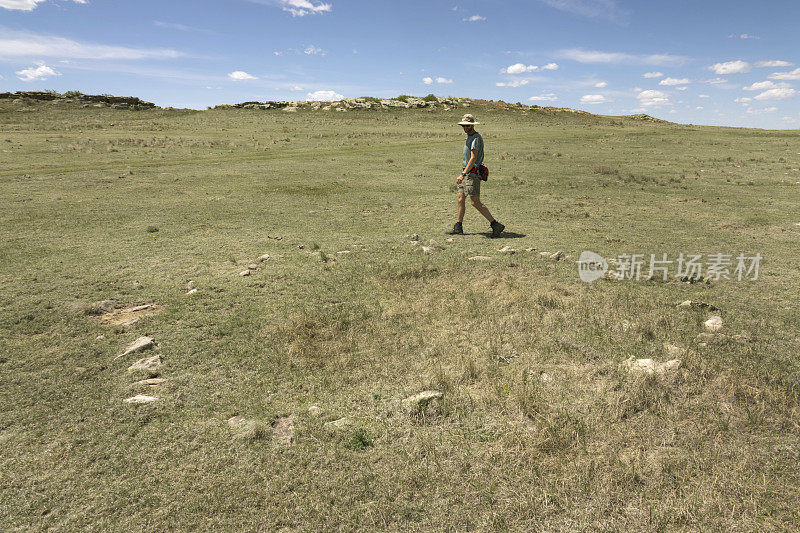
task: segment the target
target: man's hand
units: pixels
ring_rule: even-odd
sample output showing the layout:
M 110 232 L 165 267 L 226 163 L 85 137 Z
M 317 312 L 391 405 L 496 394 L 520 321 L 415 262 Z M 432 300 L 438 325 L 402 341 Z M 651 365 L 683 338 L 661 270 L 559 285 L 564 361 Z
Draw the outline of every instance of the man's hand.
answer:
M 461 184 L 463 180 L 463 175 L 460 174 L 456 179 L 456 183 L 459 184 Z

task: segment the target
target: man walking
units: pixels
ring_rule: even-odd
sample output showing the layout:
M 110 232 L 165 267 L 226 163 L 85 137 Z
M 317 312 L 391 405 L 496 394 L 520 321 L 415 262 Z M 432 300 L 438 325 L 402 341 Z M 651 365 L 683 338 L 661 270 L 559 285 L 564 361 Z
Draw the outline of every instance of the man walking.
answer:
M 470 197 L 471 203 L 490 223 L 493 238 L 500 236 L 506 226 L 494 219 L 486 206 L 480 200 L 480 186 L 481 180 L 478 174 L 478 166 L 483 164 L 484 156 L 484 143 L 480 134 L 473 127 L 479 124 L 471 114 L 465 114 L 458 124 L 462 126 L 467 137 L 463 151 L 462 172 L 455 180 L 458 186 L 457 205 L 457 220 L 452 231 L 447 233 L 452 235 L 464 233 L 462 225 L 465 212 L 465 206 L 466 196 Z

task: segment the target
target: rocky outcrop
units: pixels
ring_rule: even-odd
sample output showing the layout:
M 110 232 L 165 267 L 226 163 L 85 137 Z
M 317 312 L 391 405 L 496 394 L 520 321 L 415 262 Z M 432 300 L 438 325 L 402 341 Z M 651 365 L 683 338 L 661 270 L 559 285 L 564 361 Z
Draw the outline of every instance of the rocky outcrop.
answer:
M 0 99 L 9 99 L 29 103 L 40 101 L 48 101 L 56 103 L 66 103 L 73 102 L 89 104 L 105 104 L 100 107 L 109 107 L 117 109 L 140 110 L 157 108 L 153 103 L 144 101 L 136 97 L 130 97 L 106 95 L 88 95 L 77 92 L 69 92 L 62 94 L 52 91 L 18 91 L 14 93 L 6 92 L 0 93 Z

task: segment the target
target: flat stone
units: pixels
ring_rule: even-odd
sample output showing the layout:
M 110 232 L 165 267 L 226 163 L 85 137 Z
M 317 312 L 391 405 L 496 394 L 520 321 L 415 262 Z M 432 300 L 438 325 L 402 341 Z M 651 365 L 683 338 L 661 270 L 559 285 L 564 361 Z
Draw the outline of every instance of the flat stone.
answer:
M 539 252 L 539 255 L 543 257 L 548 257 L 552 254 L 550 252 L 542 251 L 543 252 Z
M 348 419 L 345 417 L 339 419 L 325 423 L 323 427 L 329 430 L 337 430 L 346 427 L 349 423 Z
M 548 382 L 552 381 L 552 377 L 547 373 L 546 372 L 542 372 L 539 376 L 539 381 L 544 382 Z
M 535 248 L 530 248 L 531 247 L 523 249 L 527 252 L 532 252 L 536 250 Z
M 289 446 L 292 444 L 294 436 L 294 417 L 292 416 L 278 418 L 273 426 L 273 439 L 283 446 Z
M 133 343 L 126 348 L 124 352 L 116 357 L 116 359 L 126 356 L 133 353 L 150 349 L 154 348 L 155 342 L 153 338 L 145 336 L 142 336 L 134 341 Z
M 152 304 L 143 304 L 145 305 L 141 305 L 129 308 L 127 311 L 132 312 L 137 312 L 152 308 Z
M 252 264 L 248 264 L 247 267 L 250 270 L 256 270 L 258 267 L 258 265 L 254 263 L 250 263 Z
M 320 408 L 315 405 L 313 405 L 308 408 L 308 413 L 312 416 L 317 417 L 321 416 L 322 412 Z
M 96 340 L 104 340 L 106 338 L 105 335 L 101 334 L 96 337 Z
M 163 383 L 167 381 L 167 379 L 163 378 L 149 378 L 151 379 L 147 379 L 141 380 L 135 383 L 137 385 L 141 385 L 156 386 Z
M 446 242 L 447 242 L 451 243 L 455 241 L 456 240 L 452 237 L 448 238 L 447 237 Z
M 258 262 L 264 262 L 270 260 L 271 256 L 268 254 L 264 254 L 260 256 L 257 259 Z
M 436 247 L 432 246 L 422 246 L 421 248 L 424 253 L 429 254 L 434 253 L 437 249 Z
M 403 404 L 414 407 L 423 408 L 434 399 L 441 399 L 443 395 L 442 391 L 432 390 L 427 390 L 403 399 Z
M 473 256 L 468 258 L 468 260 L 475 261 L 490 261 L 492 258 L 488 256 L 476 255 L 478 256 Z
M 678 346 L 664 342 L 663 346 L 667 354 L 668 355 L 673 357 L 682 356 L 686 351 L 686 350 Z
M 187 282 L 185 287 L 187 291 L 192 291 L 190 290 L 194 289 L 195 284 L 194 281 L 191 280 Z
M 409 240 L 414 241 L 419 241 L 419 235 L 417 234 L 411 234 L 406 236 Z
M 194 288 L 186 292 L 186 295 L 190 295 L 194 294 L 198 292 L 198 289 Z
M 558 251 L 550 255 L 550 259 L 558 261 L 559 260 L 565 256 L 565 253 L 562 251 Z
M 707 331 L 714 332 L 722 329 L 723 324 L 723 320 L 720 316 L 714 315 L 704 322 L 704 325 Z
M 505 246 L 498 250 L 500 251 L 498 252 L 512 254 L 516 253 L 516 250 L 512 248 L 509 246 Z
M 679 368 L 681 364 L 681 360 L 675 359 L 664 362 L 658 362 L 651 359 L 630 359 L 626 361 L 627 368 L 632 372 L 636 372 L 650 374 L 661 374 Z
M 139 404 L 145 404 L 155 402 L 158 398 L 146 395 L 138 395 L 122 400 L 126 403 Z
M 249 269 L 240 272 L 239 275 L 243 277 L 248 276 L 249 276 L 251 272 Z
M 335 252 L 338 254 L 348 254 L 352 252 L 349 250 L 343 250 Z
M 157 376 L 161 365 L 161 358 L 159 354 L 151 357 L 142 359 L 132 364 L 128 369 L 129 372 L 146 372 L 152 377 Z
M 227 421 L 227 423 L 230 427 L 235 429 L 243 426 L 247 421 L 245 417 L 240 415 L 231 417 Z
M 677 305 L 677 307 L 685 308 L 692 307 L 690 308 L 705 309 L 711 311 L 718 311 L 719 309 L 715 306 L 709 303 L 701 301 L 686 300 Z

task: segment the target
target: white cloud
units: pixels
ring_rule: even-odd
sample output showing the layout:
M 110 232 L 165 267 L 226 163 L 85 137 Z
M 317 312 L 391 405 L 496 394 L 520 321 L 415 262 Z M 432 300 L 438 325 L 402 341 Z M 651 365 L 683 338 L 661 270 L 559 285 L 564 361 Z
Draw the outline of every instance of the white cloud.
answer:
M 343 95 L 339 94 L 332 90 L 320 90 L 308 93 L 306 99 L 310 101 L 336 101 L 341 100 L 345 97 Z
M 774 107 L 771 107 L 759 109 L 750 108 L 745 111 L 746 113 L 751 114 L 757 115 L 760 114 L 772 113 L 778 111 L 778 108 L 773 106 Z
M 244 71 L 234 71 L 227 75 L 230 80 L 237 81 L 255 80 L 259 78 L 251 75 Z
M 659 85 L 669 86 L 684 85 L 691 83 L 689 79 L 685 78 L 678 79 L 676 78 L 667 77 L 659 82 Z
M 531 101 L 554 101 L 558 99 L 556 95 L 553 93 L 548 93 L 540 95 L 529 97 L 528 100 Z
M 170 49 L 146 48 L 133 48 L 84 43 L 64 38 L 27 32 L 4 31 L 0 38 L 0 57 L 66 58 L 75 59 L 118 59 L 127 60 L 150 59 L 169 59 L 183 57 L 183 53 Z
M 607 52 L 592 50 L 587 50 L 576 48 L 559 50 L 558 55 L 562 57 L 583 63 L 611 63 L 634 64 L 671 65 L 676 65 L 684 63 L 687 58 L 669 54 L 638 54 L 640 55 L 616 52 Z
M 551 62 L 541 67 L 541 70 L 557 70 L 559 69 L 559 65 L 557 63 Z
M 662 77 L 664 73 L 660 72 L 647 72 L 642 75 L 642 77 L 647 78 L 655 78 Z
M 710 95 L 706 94 L 701 94 L 697 96 L 700 98 L 710 98 Z
M 583 95 L 579 101 L 583 104 L 596 104 L 605 103 L 609 102 L 604 95 L 589 94 L 587 95 Z
M 702 110 L 705 108 L 702 106 L 696 106 L 695 109 L 698 110 Z
M 443 84 L 449 84 L 453 83 L 453 79 L 450 79 L 442 77 L 437 77 L 435 81 L 438 83 Z
M 422 80 L 424 84 L 429 85 L 433 83 L 433 79 L 430 77 L 426 77 L 422 79 Z
M 789 72 L 778 72 L 772 74 L 768 77 L 772 79 L 793 80 L 800 80 L 800 67 Z
M 751 102 L 752 100 L 752 98 L 748 97 L 739 97 L 734 100 L 734 102 L 739 103 L 745 104 Z
M 767 90 L 754 97 L 755 100 L 763 100 L 784 99 L 789 98 L 793 96 L 798 93 L 794 89 L 786 87 L 781 88 L 775 88 Z
M 36 8 L 38 4 L 43 2 L 46 0 L 0 0 L 0 8 L 4 8 L 10 10 L 30 11 Z M 75 3 L 86 4 L 88 0 L 73 0 Z
M 526 65 L 522 63 L 517 63 L 505 68 L 501 70 L 501 73 L 512 74 L 519 74 L 538 70 L 539 67 L 535 65 Z
M 484 17 L 479 15 L 473 15 L 468 18 L 465 18 L 461 20 L 467 22 L 472 22 L 483 21 L 488 20 Z
M 326 55 L 326 51 L 314 45 L 308 45 L 303 51 L 304 54 L 309 55 Z
M 518 87 L 526 85 L 529 83 L 529 80 L 511 80 L 513 81 L 505 82 L 500 82 L 496 83 L 496 86 L 501 87 Z
M 644 107 L 654 106 L 671 105 L 667 94 L 657 90 L 646 90 L 639 93 L 637 97 L 641 106 Z
M 608 85 L 607 82 L 603 81 L 602 81 L 594 84 L 594 87 L 599 88 L 604 88 Z
M 682 87 L 676 87 L 676 90 L 679 91 L 684 91 L 688 89 L 688 87 L 684 86 L 680 86 Z
M 712 70 L 717 74 L 722 75 L 730 74 L 745 73 L 750 71 L 750 63 L 740 60 L 721 63 L 716 63 L 708 68 Z
M 38 66 L 25 69 L 14 72 L 21 81 L 38 81 L 46 79 L 50 77 L 59 76 L 62 75 L 43 63 L 37 63 Z
M 759 61 L 754 64 L 754 66 L 759 67 L 786 67 L 793 66 L 793 63 L 781 60 L 768 60 L 766 61 Z
M 617 0 L 539 0 L 543 3 L 553 8 L 570 13 L 587 17 L 608 20 L 613 22 L 622 23 L 626 21 L 629 12 L 620 8 L 618 4 Z
M 278 3 L 284 11 L 291 13 L 293 17 L 300 17 L 309 14 L 319 14 L 331 11 L 333 5 L 320 2 L 314 3 L 308 0 L 277 0 Z M 254 0 L 258 3 L 265 3 L 260 1 Z
M 305 90 L 301 87 L 297 85 L 295 85 L 290 88 L 290 91 L 302 91 Z
M 771 81 L 764 81 L 762 82 L 756 82 L 748 86 L 743 87 L 744 90 L 756 91 L 757 90 L 763 90 L 777 88 L 783 88 L 790 87 L 789 83 L 783 82 L 775 83 Z
M 750 34 L 744 33 L 742 34 L 740 34 L 739 37 L 741 39 L 760 39 L 760 37 Z
M 722 84 L 727 82 L 727 79 L 720 78 L 718 77 L 719 78 L 710 79 L 705 81 L 705 83 L 712 84 Z

